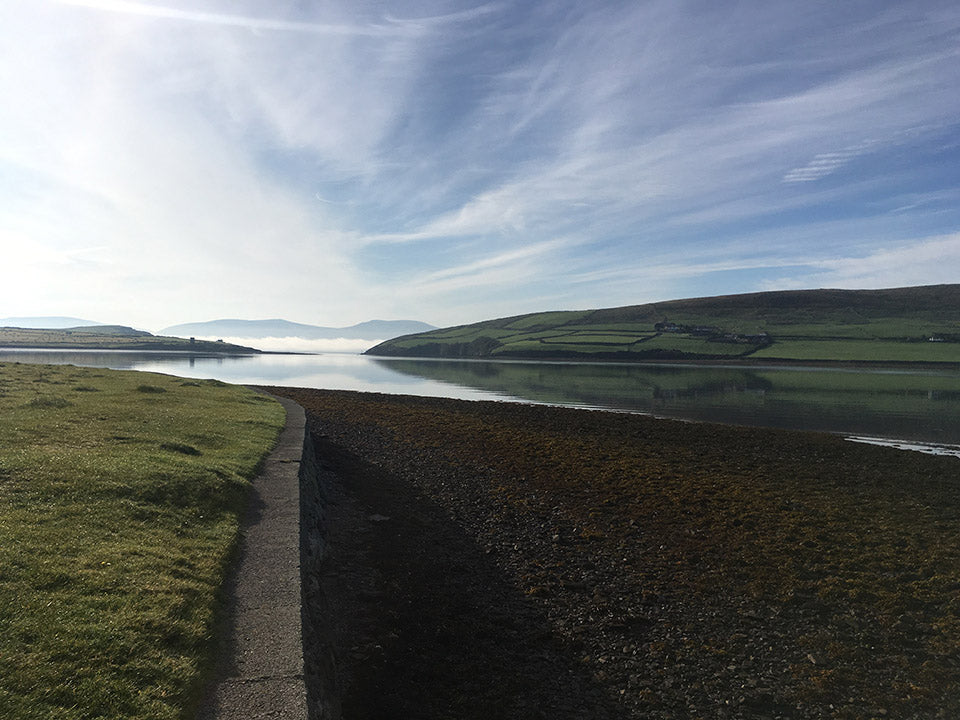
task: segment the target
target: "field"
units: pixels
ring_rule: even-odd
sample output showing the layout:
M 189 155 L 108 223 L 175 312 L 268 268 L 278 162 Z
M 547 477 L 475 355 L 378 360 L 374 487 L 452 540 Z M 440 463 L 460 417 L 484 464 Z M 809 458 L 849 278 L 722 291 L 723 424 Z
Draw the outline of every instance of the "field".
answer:
M 254 349 L 221 342 L 202 341 L 156 335 L 119 326 L 97 327 L 57 330 L 0 327 L 0 348 L 98 349 L 103 350 L 161 350 L 215 353 L 255 353 L 260 351 Z
M 591 311 L 549 312 L 499 319 L 396 338 L 367 351 L 372 355 L 430 357 L 634 360 L 718 360 L 881 363 L 960 363 L 960 285 L 880 291 L 803 291 L 706 298 Z
M 771 346 L 757 350 L 750 356 L 759 359 L 772 358 L 792 360 L 813 361 L 821 360 L 840 361 L 909 362 L 960 363 L 960 343 L 932 342 L 927 341 L 899 342 L 883 339 L 862 340 L 853 338 L 846 340 L 794 339 L 778 341 Z
M 100 718 L 182 718 L 193 702 L 207 665 L 219 591 L 234 544 L 250 478 L 272 445 L 284 420 L 280 405 L 253 391 L 213 381 L 190 381 L 163 375 L 34 365 L 0 364 L 0 628 L 0 717 L 22 720 Z

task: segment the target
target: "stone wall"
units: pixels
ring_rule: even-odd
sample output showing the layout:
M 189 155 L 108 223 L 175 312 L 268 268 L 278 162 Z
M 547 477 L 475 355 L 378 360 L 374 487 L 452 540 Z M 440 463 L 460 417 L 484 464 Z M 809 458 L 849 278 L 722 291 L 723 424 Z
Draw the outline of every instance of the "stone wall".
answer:
M 325 468 L 317 457 L 309 420 L 306 427 L 300 471 L 300 538 L 302 602 L 301 606 L 305 679 L 307 694 L 309 720 L 337 720 L 341 717 L 340 698 L 340 683 L 335 655 L 335 626 L 322 585 L 321 567 L 326 551 L 325 523 L 333 471 Z

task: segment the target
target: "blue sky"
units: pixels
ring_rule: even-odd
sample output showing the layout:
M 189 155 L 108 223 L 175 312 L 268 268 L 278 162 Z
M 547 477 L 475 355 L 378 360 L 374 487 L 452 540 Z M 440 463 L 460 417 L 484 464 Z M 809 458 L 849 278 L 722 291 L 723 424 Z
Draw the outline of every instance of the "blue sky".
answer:
M 435 0 L 312 2 L 73 0 L 60 2 L 0 0 L 0 316 L 69 315 L 157 330 L 171 324 L 224 317 L 281 318 L 323 325 L 346 325 L 373 318 L 410 318 L 443 326 L 538 310 L 607 307 L 675 298 L 777 289 L 825 287 L 869 288 L 960 282 L 960 7 L 954 2 L 493 2 L 486 4 Z

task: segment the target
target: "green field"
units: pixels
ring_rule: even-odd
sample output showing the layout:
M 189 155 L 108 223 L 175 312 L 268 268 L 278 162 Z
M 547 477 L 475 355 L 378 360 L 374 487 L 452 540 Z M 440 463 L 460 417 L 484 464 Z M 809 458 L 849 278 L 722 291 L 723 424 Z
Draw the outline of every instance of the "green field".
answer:
M 214 381 L 193 381 L 157 374 L 0 363 L 0 717 L 20 720 L 102 718 L 187 718 L 209 662 L 218 594 L 235 541 L 249 481 L 281 429 L 285 413 L 278 403 L 252 391 Z
M 864 340 L 855 339 L 845 340 L 810 340 L 779 340 L 773 345 L 758 350 L 751 356 L 755 358 L 772 358 L 808 361 L 826 360 L 835 361 L 917 362 L 960 363 L 960 343 L 938 343 L 926 341 L 900 342 L 882 339 Z
M 401 337 L 369 349 L 367 354 L 389 356 L 508 359 L 512 358 L 633 361 L 654 360 L 715 360 L 884 363 L 960 363 L 960 285 L 935 286 L 871 291 L 818 290 L 762 293 L 676 301 L 589 311 L 549 312 L 510 317 Z
M 227 354 L 244 354 L 261 352 L 255 349 L 221 342 L 194 340 L 156 335 L 120 326 L 94 326 L 80 328 L 58 330 L 0 327 L 0 348 L 96 349 L 109 350 L 161 350 Z

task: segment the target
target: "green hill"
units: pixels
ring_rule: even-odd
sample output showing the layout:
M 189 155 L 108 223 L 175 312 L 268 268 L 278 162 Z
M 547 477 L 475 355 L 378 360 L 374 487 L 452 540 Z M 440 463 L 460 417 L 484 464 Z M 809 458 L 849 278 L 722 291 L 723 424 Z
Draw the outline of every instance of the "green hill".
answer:
M 64 332 L 81 333 L 91 333 L 99 335 L 124 336 L 131 337 L 153 337 L 151 333 L 126 326 L 118 325 L 96 325 L 94 326 L 77 326 L 63 329 Z
M 877 290 L 811 290 L 768 292 L 680 300 L 597 310 L 548 312 L 516 316 L 399 337 L 367 350 L 369 355 L 449 358 L 611 360 L 616 361 L 683 360 L 922 363 L 960 363 L 960 284 Z
M 252 348 L 220 342 L 212 342 L 154 335 L 123 326 L 92 326 L 62 329 L 30 329 L 11 327 L 0 327 L 0 348 L 88 349 L 93 350 L 159 350 L 227 354 L 248 354 L 261 352 Z

